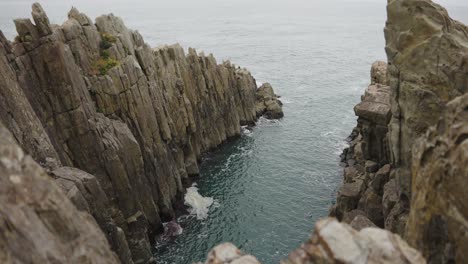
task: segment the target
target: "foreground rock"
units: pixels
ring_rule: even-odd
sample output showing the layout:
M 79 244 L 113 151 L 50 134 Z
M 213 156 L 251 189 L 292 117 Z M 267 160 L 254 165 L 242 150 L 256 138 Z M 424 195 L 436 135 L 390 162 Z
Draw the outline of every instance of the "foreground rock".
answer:
M 32 12 L 34 23 L 29 19 L 14 20 L 18 35 L 12 44 L 0 34 L 0 120 L 13 134 L 22 148 L 44 167 L 59 184 L 79 210 L 91 214 L 105 233 L 113 249 L 124 263 L 145 263 L 153 261 L 150 238 L 163 229 L 162 222 L 175 219 L 174 207 L 184 191 L 183 184 L 199 172 L 198 161 L 203 153 L 215 148 L 230 138 L 241 135 L 241 125 L 252 124 L 256 121 L 256 82 L 249 72 L 227 62 L 218 64 L 212 55 L 206 56 L 190 48 L 187 55 L 179 45 L 166 46 L 155 49 L 150 48 L 139 33 L 128 29 L 120 18 L 110 15 L 98 17 L 95 22 L 74 8 L 69 12 L 67 21 L 61 26 L 51 24 L 40 4 L 34 4 Z M 279 114 L 269 104 L 266 113 L 275 118 Z
M 418 251 L 412 248 L 404 241 L 399 236 L 378 228 L 365 228 L 358 232 L 354 229 L 346 224 L 340 223 L 335 219 L 329 218 L 317 222 L 315 226 L 315 230 L 311 238 L 298 249 L 290 254 L 287 260 L 281 262 L 285 264 L 322 263 L 388 263 L 426 263 L 424 259 Z
M 208 254 L 205 264 L 260 264 L 257 259 L 253 256 L 244 254 L 236 247 L 230 243 L 225 243 L 217 246 L 211 250 Z M 197 264 L 202 264 L 201 262 Z
M 0 122 L 0 263 L 119 263 L 117 256 L 112 252 L 106 238 L 92 217 L 87 213 L 78 211 L 65 195 L 47 174 L 30 156 L 26 155 L 18 145 L 12 135 Z

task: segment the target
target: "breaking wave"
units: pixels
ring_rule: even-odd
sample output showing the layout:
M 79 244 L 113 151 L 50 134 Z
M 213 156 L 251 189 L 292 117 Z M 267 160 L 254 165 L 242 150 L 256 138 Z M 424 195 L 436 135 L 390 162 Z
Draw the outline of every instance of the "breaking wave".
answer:
M 214 201 L 215 200 L 211 197 L 204 197 L 198 193 L 198 188 L 194 185 L 191 187 L 187 188 L 187 192 L 185 195 L 184 199 L 184 203 L 188 206 L 190 206 L 189 210 L 188 210 L 191 215 L 196 215 L 197 219 L 199 220 L 203 220 L 207 218 L 208 217 L 209 207 L 213 205 Z

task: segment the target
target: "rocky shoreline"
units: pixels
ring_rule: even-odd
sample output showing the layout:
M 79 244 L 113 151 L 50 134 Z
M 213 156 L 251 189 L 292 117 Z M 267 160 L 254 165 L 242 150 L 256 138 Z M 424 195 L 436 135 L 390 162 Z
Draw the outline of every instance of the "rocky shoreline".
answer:
M 207 56 L 192 49 L 187 53 L 178 45 L 150 48 L 139 33 L 128 29 L 121 19 L 111 14 L 98 17 L 95 22 L 74 8 L 68 13 L 68 20 L 61 25 L 52 25 L 41 6 L 35 3 L 32 7 L 33 22 L 29 19 L 15 19 L 18 35 L 12 43 L 0 33 L 0 120 L 2 130 L 9 130 L 20 147 L 45 169 L 49 176 L 48 184 L 61 187 L 65 194 L 52 197 L 46 210 L 59 221 L 62 213 L 52 205 L 68 199 L 77 207 L 67 209 L 69 214 L 89 213 L 99 226 L 122 263 L 142 263 L 155 262 L 150 248 L 155 235 L 163 230 L 162 222 L 174 219 L 185 189 L 183 184 L 199 173 L 198 165 L 201 155 L 240 135 L 242 125 L 254 125 L 260 114 L 274 119 L 283 116 L 280 102 L 268 83 L 258 90 L 255 80 L 248 71 L 226 61 L 219 65 L 211 54 Z M 25 226 L 15 227 L 25 219 L 7 217 L 0 222 L 0 232 L 5 233 L 0 258 L 2 263 L 22 261 L 21 244 L 30 243 L 32 248 L 37 247 L 37 263 L 46 263 L 45 259 L 62 261 L 64 256 L 70 256 L 72 262 L 102 263 L 86 249 L 65 254 L 58 249 L 50 251 L 41 248 L 34 237 L 23 238 L 16 230 L 33 233 L 34 225 L 51 225 L 38 214 L 40 202 L 22 204 L 23 200 L 40 199 L 33 185 L 24 186 L 19 174 L 18 188 L 26 188 L 28 192 L 15 194 L 16 200 L 6 204 L 16 208 L 27 207 L 36 220 Z M 77 244 L 89 234 L 81 230 L 78 236 L 67 235 L 67 230 L 54 225 L 45 231 L 51 237 L 62 237 L 63 249 Z M 1 161 L 3 173 L 14 160 L 7 157 Z M 95 249 L 104 254 L 112 255 L 104 242 Z M 8 215 L 6 205 L 0 207 L 1 215 Z M 91 234 L 98 237 L 100 233 L 90 227 Z M 1 195 L 8 200 L 9 193 L 6 189 Z M 11 148 L 20 150 L 10 139 Z M 108 258 L 107 262 L 114 263 L 116 259 Z
M 184 190 L 183 182 L 198 174 L 198 162 L 202 154 L 239 135 L 242 125 L 252 125 L 260 114 L 270 118 L 282 118 L 281 103 L 268 83 L 257 89 L 254 79 L 248 71 L 226 62 L 218 64 L 212 55 L 206 56 L 190 48 L 187 55 L 179 45 L 150 49 L 138 32 L 127 29 L 122 20 L 112 15 L 98 17 L 95 23 L 74 8 L 70 11 L 68 20 L 61 26 L 51 25 L 40 4 L 34 4 L 32 14 L 34 24 L 28 19 L 14 20 L 19 35 L 12 43 L 0 35 L 0 263 L 147 263 L 156 261 L 151 254 L 151 237 L 162 230 L 162 222 L 174 219 L 176 206 Z M 350 146 L 342 153 L 343 183 L 338 192 L 336 204 L 329 210 L 332 217 L 317 221 L 312 237 L 281 263 L 464 263 L 468 256 L 468 208 L 465 202 L 468 183 L 468 28 L 449 17 L 445 9 L 429 0 L 388 0 L 385 31 L 387 62 L 377 62 L 372 65 L 369 85 L 354 111 L 359 120 L 350 137 Z M 255 257 L 244 254 L 232 244 L 222 244 L 211 250 L 205 263 L 258 263 Z

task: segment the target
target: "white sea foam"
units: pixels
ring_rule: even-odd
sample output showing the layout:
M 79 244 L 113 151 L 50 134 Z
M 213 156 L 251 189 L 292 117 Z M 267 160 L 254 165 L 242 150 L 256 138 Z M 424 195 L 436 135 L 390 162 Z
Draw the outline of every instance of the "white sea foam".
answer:
M 207 218 L 208 216 L 209 207 L 213 204 L 214 201 L 212 197 L 205 197 L 201 196 L 198 192 L 198 188 L 194 186 L 187 188 L 187 193 L 186 193 L 184 198 L 185 202 L 185 204 L 191 207 L 189 210 L 190 214 L 195 215 L 196 215 L 197 219 L 199 220 L 203 220 Z
M 263 84 L 264 83 L 257 80 L 256 81 L 257 88 L 260 88 Z
M 248 127 L 250 126 L 242 126 L 241 128 L 242 134 L 247 136 L 251 137 L 253 132 L 251 128 Z

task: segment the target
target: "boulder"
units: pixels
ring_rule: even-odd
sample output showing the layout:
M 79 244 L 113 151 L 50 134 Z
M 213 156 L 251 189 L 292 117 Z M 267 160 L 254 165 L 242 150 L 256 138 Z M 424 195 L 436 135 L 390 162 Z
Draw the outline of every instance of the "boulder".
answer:
M 345 212 L 350 211 L 356 208 L 358 204 L 360 197 L 360 195 L 363 190 L 364 186 L 364 182 L 361 180 L 357 180 L 356 182 L 348 183 L 344 183 L 340 188 L 338 192 L 337 204 L 339 213 L 341 215 Z
M 253 256 L 244 254 L 236 247 L 230 243 L 223 243 L 213 248 L 208 254 L 205 264 L 260 264 L 257 259 Z

